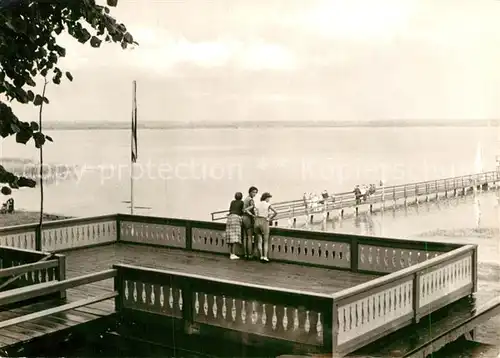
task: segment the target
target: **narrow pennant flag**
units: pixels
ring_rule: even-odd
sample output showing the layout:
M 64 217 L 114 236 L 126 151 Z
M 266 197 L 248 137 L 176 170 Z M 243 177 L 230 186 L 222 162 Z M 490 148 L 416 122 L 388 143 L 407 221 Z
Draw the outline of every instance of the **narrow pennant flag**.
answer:
M 137 149 L 137 110 L 136 89 L 136 81 L 134 81 L 133 84 L 133 99 L 132 118 L 131 131 L 132 129 L 131 140 L 131 159 L 133 163 L 136 163 L 138 154 Z

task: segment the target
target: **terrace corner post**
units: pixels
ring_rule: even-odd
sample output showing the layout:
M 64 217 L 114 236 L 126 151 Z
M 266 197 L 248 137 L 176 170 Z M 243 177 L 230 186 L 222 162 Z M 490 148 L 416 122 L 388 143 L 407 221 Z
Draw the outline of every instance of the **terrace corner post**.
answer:
M 477 292 L 478 284 L 478 245 L 474 245 L 474 247 L 472 255 L 472 282 L 473 286 L 472 289 L 472 293 L 473 293 Z
M 58 258 L 58 263 L 57 280 L 60 281 L 64 281 L 66 278 L 66 256 L 58 254 L 56 256 L 57 260 Z M 66 298 L 66 289 L 62 289 L 64 290 L 61 290 L 59 295 L 61 300 L 65 300 Z
M 186 249 L 188 250 L 192 250 L 193 243 L 192 230 L 192 222 L 188 220 L 185 225 L 185 235 L 186 235 L 185 239 Z
M 38 251 L 42 251 L 42 229 L 41 225 L 37 225 L 35 231 L 35 250 Z
M 120 240 L 121 232 L 121 219 L 120 214 L 116 214 L 115 221 L 116 219 L 116 240 L 118 243 L 121 239 Z
M 184 333 L 191 335 L 199 333 L 199 326 L 194 321 L 195 314 L 194 311 L 194 294 L 191 283 L 188 279 L 181 284 L 182 290 L 182 299 L 183 303 L 182 312 L 182 317 L 184 324 Z
M 342 355 L 336 352 L 337 348 L 337 340 L 339 331 L 338 312 L 338 306 L 335 301 L 335 299 L 332 299 L 331 329 L 331 340 L 330 344 L 332 355 L 333 358 L 341 357 Z M 325 349 L 329 347 L 325 344 Z
M 114 278 L 114 289 L 118 294 L 115 298 L 115 310 L 118 316 L 120 316 L 122 312 L 123 304 L 124 287 L 123 286 L 124 281 L 123 278 L 123 271 L 119 266 L 115 265 L 113 265 L 113 269 L 117 270 L 116 271 L 116 275 Z
M 414 317 L 414 324 L 420 323 L 419 322 L 421 317 L 420 314 L 419 310 L 420 306 L 420 287 L 421 283 L 420 276 L 421 273 L 418 271 L 414 273 L 413 286 L 413 293 L 412 293 Z
M 358 266 L 359 246 L 358 239 L 357 237 L 353 237 L 350 243 L 350 254 L 351 266 L 350 268 L 352 272 L 358 272 Z

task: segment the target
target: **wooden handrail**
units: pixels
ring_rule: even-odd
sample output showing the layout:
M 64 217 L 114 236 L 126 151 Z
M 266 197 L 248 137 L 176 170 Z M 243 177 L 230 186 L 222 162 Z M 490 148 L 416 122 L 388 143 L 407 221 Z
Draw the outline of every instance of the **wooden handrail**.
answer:
M 16 247 L 6 246 L 0 246 L 0 253 L 2 253 L 2 251 L 7 252 L 21 253 L 25 253 L 27 254 L 41 257 L 46 256 L 51 254 L 52 253 L 42 251 L 38 251 L 34 250 L 20 248 Z M 29 225 L 22 225 L 10 227 L 11 228 L 28 229 L 31 225 L 27 224 Z M 0 230 L 4 230 L 7 228 L 1 228 Z
M 0 290 L 1 290 L 6 287 L 19 278 L 25 273 L 21 272 L 16 275 L 0 285 Z M 55 257 L 55 254 L 51 253 L 47 253 L 46 256 L 45 256 L 35 263 L 41 263 L 45 262 L 54 257 Z M 57 266 L 59 265 L 59 261 L 57 261 Z
M 81 300 L 45 310 L 36 312 L 0 322 L 0 329 L 41 318 L 51 315 L 71 310 L 77 308 L 90 305 L 96 303 L 117 297 L 119 292 L 111 292 L 99 296 Z
M 244 282 L 228 280 L 219 278 L 187 273 L 183 272 L 167 270 L 148 268 L 125 264 L 116 264 L 112 266 L 116 270 L 125 269 L 134 270 L 142 272 L 147 272 L 153 274 L 161 274 L 182 277 L 189 279 L 196 279 L 204 281 L 233 285 L 240 287 L 244 287 L 270 291 L 278 291 L 286 293 L 331 299 L 331 295 L 325 294 L 308 292 L 278 287 L 261 285 Z
M 113 269 L 85 275 L 62 281 L 54 281 L 38 284 L 23 287 L 7 291 L 0 292 L 0 306 L 6 305 L 54 293 L 79 286 L 115 277 L 117 273 L 117 270 Z
M 57 267 L 58 265 L 58 260 L 51 260 L 49 261 L 44 261 L 16 266 L 3 269 L 0 269 L 0 278 L 12 276 L 17 275 L 21 275 L 30 272 Z
M 372 290 L 394 282 L 404 277 L 413 275 L 420 271 L 430 269 L 451 259 L 460 256 L 477 249 L 477 245 L 469 244 L 445 253 L 433 258 L 387 275 L 382 276 L 351 288 L 334 293 L 331 297 L 336 301 L 348 298 L 358 294 L 365 293 L 370 290 Z
M 52 228 L 68 226 L 79 224 L 87 222 L 103 221 L 107 219 L 112 220 L 116 218 L 118 214 L 109 214 L 107 215 L 103 215 L 91 217 L 83 217 L 66 219 L 58 220 L 48 221 L 44 224 L 44 228 L 48 229 Z M 38 224 L 27 224 L 23 225 L 8 226 L 0 228 L 0 233 L 6 232 L 10 232 L 17 229 L 22 229 L 23 231 L 30 230 L 35 230 Z

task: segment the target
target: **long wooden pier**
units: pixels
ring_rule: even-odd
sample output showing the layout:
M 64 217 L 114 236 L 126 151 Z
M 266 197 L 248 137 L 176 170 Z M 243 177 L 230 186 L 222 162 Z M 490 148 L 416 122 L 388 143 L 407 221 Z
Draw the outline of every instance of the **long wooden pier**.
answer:
M 116 337 L 134 342 L 145 342 L 154 346 L 169 345 L 189 350 L 201 343 L 220 341 L 217 346 L 234 347 L 233 355 L 246 355 L 251 348 L 270 355 L 315 353 L 333 356 L 366 357 L 376 355 L 399 357 L 424 357 L 463 336 L 473 339 L 475 327 L 500 311 L 500 301 L 492 291 L 478 291 L 477 246 L 370 237 L 280 228 L 271 228 L 270 263 L 232 261 L 227 258 L 228 247 L 224 235 L 225 225 L 220 223 L 116 214 L 107 216 L 50 222 L 45 224 L 41 244 L 43 252 L 35 251 L 35 224 L 0 229 L 0 348 L 8 355 L 28 354 L 30 345 L 38 344 L 32 351 L 41 352 L 40 345 L 64 340 L 62 334 L 95 324 L 94 332 L 106 336 L 110 341 Z
M 368 196 L 366 200 L 357 200 L 353 191 L 337 193 L 329 196 L 328 198 L 315 201 L 301 199 L 277 202 L 272 205 L 279 212 L 275 220 L 275 226 L 281 221 L 286 221 L 291 227 L 300 219 L 312 222 L 316 220 L 321 221 L 336 218 L 342 218 L 347 215 L 357 215 L 363 210 L 371 212 L 394 208 L 401 206 L 417 205 L 421 202 L 437 200 L 451 197 L 462 196 L 479 191 L 495 188 L 500 184 L 500 173 L 496 171 L 490 171 L 482 173 L 413 183 L 378 188 L 374 194 Z M 227 210 L 211 212 L 211 221 L 220 221 L 225 220 L 228 214 Z

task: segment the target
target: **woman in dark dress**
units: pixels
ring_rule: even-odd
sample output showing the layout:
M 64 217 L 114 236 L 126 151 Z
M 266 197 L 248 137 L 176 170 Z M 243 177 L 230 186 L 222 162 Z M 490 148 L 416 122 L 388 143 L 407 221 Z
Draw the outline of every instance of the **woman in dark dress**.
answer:
M 230 259 L 233 260 L 239 259 L 239 256 L 236 255 L 236 245 L 241 244 L 242 240 L 242 226 L 243 204 L 242 200 L 243 196 L 241 192 L 237 192 L 235 195 L 235 200 L 232 200 L 230 206 L 226 224 L 226 239 L 230 246 Z

